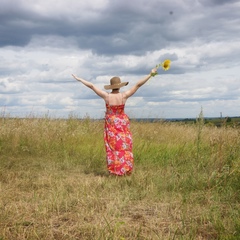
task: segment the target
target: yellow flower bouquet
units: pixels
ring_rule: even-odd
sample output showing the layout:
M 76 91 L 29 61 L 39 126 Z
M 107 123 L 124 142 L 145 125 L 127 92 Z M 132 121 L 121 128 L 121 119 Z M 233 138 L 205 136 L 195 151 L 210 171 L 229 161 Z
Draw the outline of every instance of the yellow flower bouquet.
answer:
M 157 65 L 156 66 L 157 69 L 161 66 L 165 72 L 166 71 L 169 70 L 171 62 L 169 59 L 165 60 L 164 62 L 160 63 Z M 157 71 L 156 73 L 152 73 L 151 76 L 153 77 L 159 73 Z

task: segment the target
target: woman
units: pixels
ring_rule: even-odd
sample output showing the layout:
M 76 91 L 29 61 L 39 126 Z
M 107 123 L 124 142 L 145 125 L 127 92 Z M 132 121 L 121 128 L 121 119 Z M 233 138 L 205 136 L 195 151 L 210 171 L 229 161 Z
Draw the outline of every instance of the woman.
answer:
M 124 113 L 124 109 L 127 99 L 131 96 L 155 74 L 158 70 L 155 68 L 151 70 L 150 74 L 145 77 L 137 82 L 133 87 L 128 90 L 124 92 L 120 93 L 120 88 L 127 85 L 129 82 L 121 82 L 120 77 L 114 77 L 110 79 L 110 85 L 106 85 L 103 87 L 107 90 L 112 90 L 111 93 L 105 92 L 98 88 L 93 84 L 81 78 L 72 75 L 75 79 L 79 81 L 91 89 L 99 96 L 104 99 L 106 106 L 104 139 L 107 157 L 107 167 L 110 174 L 121 176 L 124 175 L 128 175 L 132 174 L 133 166 L 132 139 L 132 135 L 130 131 L 130 125 L 128 116 Z

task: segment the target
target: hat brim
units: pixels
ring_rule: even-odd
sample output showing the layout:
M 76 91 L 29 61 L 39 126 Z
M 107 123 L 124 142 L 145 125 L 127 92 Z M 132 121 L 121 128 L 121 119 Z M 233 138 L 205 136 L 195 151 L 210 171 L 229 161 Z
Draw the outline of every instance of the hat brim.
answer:
M 127 85 L 128 85 L 129 82 L 122 82 L 122 83 L 111 85 L 106 85 L 103 87 L 107 90 L 112 89 L 118 89 Z

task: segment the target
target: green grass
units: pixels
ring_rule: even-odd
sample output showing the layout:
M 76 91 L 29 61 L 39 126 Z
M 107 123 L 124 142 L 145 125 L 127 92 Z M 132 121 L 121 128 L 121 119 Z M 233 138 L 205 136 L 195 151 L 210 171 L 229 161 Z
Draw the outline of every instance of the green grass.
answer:
M 46 117 L 41 119 L 35 118 L 22 119 L 14 118 L 0 118 L 0 239 L 39 239 L 43 240 L 60 239 L 107 239 L 111 240 L 134 239 L 240 239 L 240 129 L 227 127 L 218 128 L 204 125 L 199 122 L 195 124 L 171 123 L 158 122 L 152 123 L 131 121 L 131 129 L 133 134 L 135 163 L 133 175 L 126 177 L 113 177 L 107 175 L 105 160 L 105 152 L 103 140 L 103 122 L 89 119 L 78 120 L 72 116 L 68 120 L 52 119 Z

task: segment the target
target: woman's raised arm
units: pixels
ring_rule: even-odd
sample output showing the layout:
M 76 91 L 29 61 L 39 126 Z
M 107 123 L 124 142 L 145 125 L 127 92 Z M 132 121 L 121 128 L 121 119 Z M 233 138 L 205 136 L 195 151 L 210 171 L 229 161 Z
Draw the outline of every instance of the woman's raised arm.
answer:
M 107 92 L 104 91 L 98 88 L 92 83 L 88 81 L 78 77 L 73 74 L 71 75 L 78 81 L 79 81 L 89 88 L 93 90 L 96 94 L 104 99 L 106 99 L 107 95 Z
M 155 73 L 157 72 L 157 69 L 155 68 L 153 68 L 150 73 L 149 75 L 148 75 L 142 79 L 138 81 L 136 85 L 135 85 L 130 89 L 125 92 L 123 93 L 125 93 L 125 97 L 128 98 L 133 95 L 136 91 L 150 79 L 152 75 L 150 74 Z

